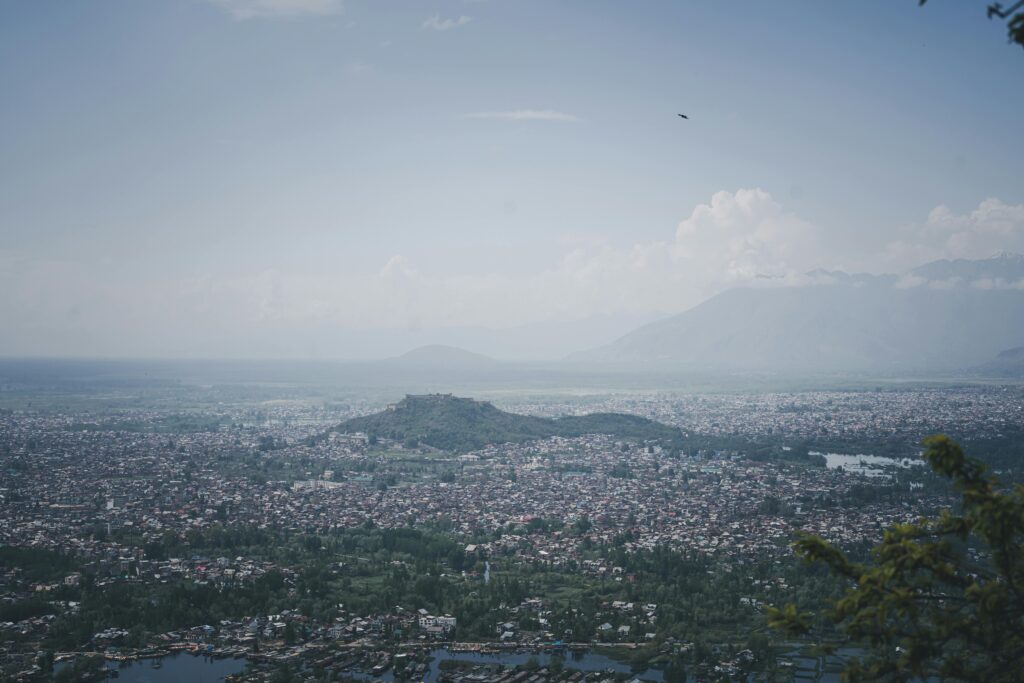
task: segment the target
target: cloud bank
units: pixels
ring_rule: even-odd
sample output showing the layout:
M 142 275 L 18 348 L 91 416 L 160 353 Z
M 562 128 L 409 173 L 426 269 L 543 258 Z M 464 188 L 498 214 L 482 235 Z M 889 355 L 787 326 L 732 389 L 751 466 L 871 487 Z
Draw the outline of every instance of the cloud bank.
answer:
M 210 276 L 167 282 L 119 282 L 101 267 L 69 261 L 34 260 L 0 252 L 0 286 L 9 295 L 0 299 L 0 315 L 8 323 L 2 353 L 74 353 L 83 348 L 96 355 L 118 355 L 132 349 L 155 355 L 275 355 L 277 348 L 266 340 L 295 340 L 376 330 L 431 330 L 478 327 L 505 329 L 548 321 L 581 320 L 604 315 L 654 316 L 682 311 L 731 286 L 778 287 L 821 283 L 823 276 L 806 274 L 814 268 L 844 266 L 842 255 L 828 252 L 821 228 L 792 213 L 763 188 L 718 192 L 690 212 L 664 240 L 621 246 L 599 241 L 576 245 L 552 259 L 538 272 L 429 273 L 410 254 L 396 253 L 376 270 L 325 275 L 265 270 L 236 277 Z M 1024 206 L 987 199 L 965 215 L 937 206 L 920 224 L 903 227 L 893 241 L 877 245 L 873 261 L 884 266 L 915 266 L 937 257 L 979 258 L 1003 249 L 1024 251 Z M 904 278 L 899 287 L 942 287 L 941 277 Z M 1021 282 L 978 281 L 967 284 L 983 288 L 1018 288 Z M 345 348 L 334 348 L 332 355 L 346 355 Z
M 575 122 L 579 120 L 575 115 L 552 110 L 543 110 L 521 109 L 520 110 L 471 112 L 465 115 L 466 118 L 479 119 L 490 119 L 508 121 L 540 121 L 563 122 Z
M 430 29 L 440 31 L 446 31 L 464 26 L 472 21 L 472 18 L 464 15 L 454 18 L 450 18 L 442 19 L 439 15 L 435 15 L 425 20 L 421 27 L 424 29 Z
M 243 20 L 261 18 L 280 18 L 310 16 L 323 16 L 341 13 L 343 9 L 343 0 L 203 0 L 218 7 L 230 14 L 235 20 Z
M 1024 205 L 1009 205 L 996 198 L 987 198 L 977 208 L 965 214 L 956 214 L 944 205 L 936 206 L 923 222 L 903 227 L 898 232 L 898 239 L 887 244 L 880 260 L 887 267 L 901 269 L 938 259 L 972 259 L 987 258 L 998 252 L 1024 253 Z

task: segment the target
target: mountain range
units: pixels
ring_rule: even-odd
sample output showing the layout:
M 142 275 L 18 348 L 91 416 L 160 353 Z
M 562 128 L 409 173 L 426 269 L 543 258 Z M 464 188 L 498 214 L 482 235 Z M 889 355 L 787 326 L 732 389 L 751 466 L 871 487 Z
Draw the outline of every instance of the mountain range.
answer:
M 452 370 L 456 371 L 493 370 L 501 366 L 501 362 L 491 357 L 456 347 L 438 344 L 432 344 L 419 347 L 399 356 L 384 360 L 382 363 L 395 368 L 407 368 L 421 370 Z
M 816 271 L 807 274 L 807 283 L 801 286 L 767 286 L 729 289 L 678 315 L 640 327 L 608 345 L 570 355 L 567 360 L 587 364 L 720 370 L 836 372 L 840 371 L 899 372 L 944 371 L 982 366 L 1008 349 L 1024 345 L 1024 256 L 1004 253 L 985 260 L 945 260 L 932 262 L 899 276 Z
M 974 374 L 990 377 L 1024 377 L 1024 346 L 1005 350 L 999 354 L 993 359 L 974 368 Z

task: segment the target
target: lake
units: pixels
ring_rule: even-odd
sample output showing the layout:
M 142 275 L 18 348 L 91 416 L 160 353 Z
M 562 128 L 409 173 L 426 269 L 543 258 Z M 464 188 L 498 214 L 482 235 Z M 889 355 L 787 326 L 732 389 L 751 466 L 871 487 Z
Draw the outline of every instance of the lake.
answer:
M 455 660 L 475 665 L 499 664 L 510 667 L 526 663 L 533 658 L 543 667 L 551 661 L 553 655 L 541 652 L 504 652 L 493 654 L 484 654 L 472 652 L 452 652 L 445 648 L 438 648 L 429 652 L 433 658 L 423 679 L 428 683 L 433 683 L 439 679 L 441 661 Z M 565 667 L 587 672 L 594 671 L 612 670 L 623 673 L 630 673 L 630 666 L 603 655 L 587 651 L 583 653 L 566 652 L 564 658 Z M 642 680 L 663 682 L 663 674 L 659 669 L 649 669 L 644 672 L 634 675 Z M 373 680 L 389 683 L 394 682 L 393 671 L 389 670 L 383 674 L 375 677 L 368 674 L 353 676 L 362 680 Z
M 194 683 L 214 683 L 224 680 L 225 676 L 242 672 L 246 663 L 244 658 L 214 659 L 180 653 L 157 660 L 147 659 L 120 663 L 118 682 L 128 683 L 173 683 L 179 681 Z M 505 652 L 490 654 L 470 652 L 452 652 L 445 648 L 436 648 L 429 653 L 433 658 L 422 680 L 428 683 L 435 683 L 439 679 L 442 661 L 455 660 L 474 665 L 500 664 L 509 667 L 524 664 L 534 658 L 542 668 L 549 664 L 554 655 L 542 652 Z M 576 653 L 566 651 L 563 659 L 565 667 L 585 672 L 613 670 L 622 673 L 631 673 L 630 665 L 591 651 Z M 795 664 L 795 680 L 819 683 L 839 683 L 839 674 L 821 671 L 824 660 L 802 655 L 798 650 L 783 657 Z M 382 683 L 394 683 L 393 671 L 391 669 L 378 676 L 346 670 L 345 676 L 364 681 L 378 681 Z M 643 672 L 631 674 L 636 678 L 657 683 L 663 683 L 663 671 L 656 669 L 649 669 Z M 59 664 L 54 668 L 58 671 L 67 664 Z M 160 668 L 153 668 L 153 662 L 160 662 Z M 108 661 L 108 666 L 116 667 L 117 663 Z M 828 663 L 835 665 L 838 661 L 832 658 Z
M 826 460 L 826 468 L 835 469 L 842 467 L 844 471 L 856 474 L 862 474 L 870 477 L 889 476 L 885 470 L 888 468 L 897 467 L 905 469 L 925 464 L 924 460 L 917 458 L 913 459 L 909 458 L 896 459 L 864 454 L 851 455 L 847 454 L 811 452 L 810 454 L 823 456 Z
M 127 683 L 174 683 L 187 680 L 191 683 L 214 683 L 224 680 L 225 676 L 243 671 L 245 667 L 245 658 L 214 659 L 180 653 L 157 659 L 146 659 L 122 662 L 108 662 L 107 667 L 114 668 L 120 664 L 118 678 L 112 680 Z M 59 671 L 66 663 L 55 665 L 55 671 Z M 159 663 L 159 668 L 154 668 L 153 663 Z

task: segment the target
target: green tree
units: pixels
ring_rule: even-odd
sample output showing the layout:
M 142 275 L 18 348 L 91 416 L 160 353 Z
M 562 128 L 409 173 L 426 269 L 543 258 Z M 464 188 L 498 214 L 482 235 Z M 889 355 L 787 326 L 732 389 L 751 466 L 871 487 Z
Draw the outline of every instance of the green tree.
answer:
M 290 621 L 286 623 L 283 636 L 285 645 L 290 646 L 294 645 L 296 643 L 297 637 L 296 629 L 293 622 Z
M 665 669 L 664 674 L 664 679 L 665 683 L 687 683 L 688 677 L 684 661 L 681 656 L 676 655 L 669 663 Z
M 104 666 L 104 658 L 97 656 L 78 657 L 73 663 L 63 668 L 55 675 L 53 680 L 59 683 L 78 681 L 84 681 L 99 680 L 101 677 L 101 671 Z
M 276 669 L 269 679 L 271 683 L 290 683 L 295 681 L 303 680 L 299 675 L 295 674 L 287 664 L 286 664 Z
M 1019 682 L 1024 666 L 1024 484 L 1008 489 L 986 473 L 985 464 L 965 456 L 960 446 L 942 434 L 924 440 L 925 458 L 936 473 L 951 480 L 962 498 L 957 511 L 944 510 L 936 517 L 889 528 L 867 564 L 854 561 L 819 537 L 803 534 L 793 543 L 796 554 L 808 562 L 820 562 L 853 584 L 828 615 L 841 634 L 868 647 L 867 654 L 847 667 L 849 680 L 904 681 L 935 676 L 947 681 Z M 790 604 L 769 613 L 770 624 L 794 633 L 809 633 L 813 619 Z
M 52 674 L 54 667 L 54 655 L 52 651 L 44 650 L 37 657 L 36 663 L 39 666 L 42 673 L 47 675 Z

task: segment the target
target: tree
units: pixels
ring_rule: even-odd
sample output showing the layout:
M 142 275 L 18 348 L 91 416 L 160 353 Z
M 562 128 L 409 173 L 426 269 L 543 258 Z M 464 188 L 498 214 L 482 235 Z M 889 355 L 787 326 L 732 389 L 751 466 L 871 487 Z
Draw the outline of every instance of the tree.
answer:
M 682 657 L 677 655 L 673 657 L 664 671 L 663 676 L 665 683 L 687 683 L 688 679 L 688 675 Z
M 295 644 L 297 638 L 296 629 L 292 621 L 288 621 L 285 626 L 283 637 L 285 646 L 291 646 Z
M 924 440 L 925 458 L 936 473 L 951 480 L 961 497 L 958 511 L 943 510 L 938 517 L 895 526 L 886 532 L 880 544 L 873 549 L 871 563 L 857 563 L 819 537 L 802 534 L 793 544 L 796 554 L 808 562 L 823 562 L 832 572 L 854 583 L 835 604 L 829 616 L 841 634 L 868 647 L 865 657 L 850 664 L 847 673 L 851 680 L 905 681 L 935 676 L 947 681 L 1019 681 L 1024 667 L 1024 484 L 1008 489 L 986 473 L 985 464 L 965 456 L 959 445 L 940 434 Z M 794 633 L 809 633 L 813 618 L 790 605 L 769 611 L 770 624 Z
M 99 656 L 86 656 L 77 658 L 73 663 L 63 668 L 55 675 L 53 680 L 59 683 L 78 681 L 100 680 L 101 676 L 101 672 L 104 666 L 104 659 Z
M 995 18 L 1006 20 L 1009 42 L 1018 44 L 1024 47 L 1024 0 L 1019 0 L 1010 6 L 1005 8 L 999 3 L 993 3 L 988 5 L 987 10 L 987 15 L 989 19 Z M 928 0 L 919 0 L 919 6 L 925 5 Z
M 36 662 L 43 674 L 52 674 L 54 667 L 54 653 L 48 650 L 44 650 L 38 654 Z

